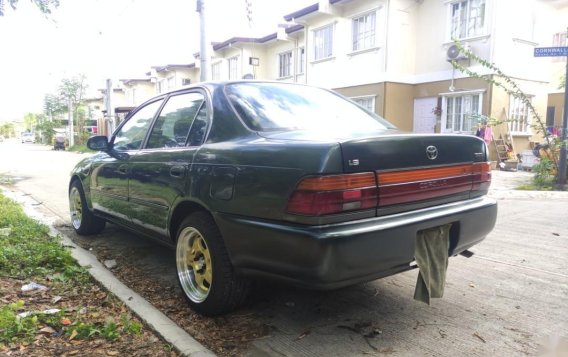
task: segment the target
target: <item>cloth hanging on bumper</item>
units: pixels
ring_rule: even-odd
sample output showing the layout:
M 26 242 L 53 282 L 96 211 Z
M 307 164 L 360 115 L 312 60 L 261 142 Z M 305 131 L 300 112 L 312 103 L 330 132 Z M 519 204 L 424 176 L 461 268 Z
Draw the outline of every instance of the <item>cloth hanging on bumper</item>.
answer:
M 419 270 L 415 292 L 414 299 L 430 304 L 430 298 L 441 298 L 444 292 L 445 280 L 448 263 L 449 239 L 449 232 L 452 224 L 437 227 L 417 232 L 415 247 L 415 257 Z

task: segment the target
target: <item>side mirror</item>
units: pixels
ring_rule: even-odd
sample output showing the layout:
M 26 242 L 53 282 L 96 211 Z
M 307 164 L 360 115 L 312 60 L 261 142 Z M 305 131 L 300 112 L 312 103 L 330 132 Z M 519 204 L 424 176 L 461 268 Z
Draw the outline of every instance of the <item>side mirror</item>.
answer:
M 107 136 L 93 136 L 88 139 L 87 143 L 87 147 L 92 150 L 97 151 L 101 151 L 105 152 L 109 151 L 109 144 Z

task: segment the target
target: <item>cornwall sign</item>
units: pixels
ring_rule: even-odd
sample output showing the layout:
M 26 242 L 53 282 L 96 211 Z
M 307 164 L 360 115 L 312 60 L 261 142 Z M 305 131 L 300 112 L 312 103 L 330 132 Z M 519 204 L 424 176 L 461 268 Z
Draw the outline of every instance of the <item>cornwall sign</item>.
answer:
M 539 48 L 534 48 L 534 57 L 549 57 L 564 56 L 568 56 L 568 47 L 541 47 Z

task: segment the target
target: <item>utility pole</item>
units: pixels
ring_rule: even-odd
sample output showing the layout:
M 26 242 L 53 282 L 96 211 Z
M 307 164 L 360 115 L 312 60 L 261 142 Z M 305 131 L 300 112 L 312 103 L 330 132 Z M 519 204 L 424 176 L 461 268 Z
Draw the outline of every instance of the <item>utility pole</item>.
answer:
M 559 168 L 557 185 L 561 188 L 566 184 L 566 174 L 567 168 L 566 164 L 567 156 L 567 145 L 568 113 L 568 52 L 567 50 L 566 61 L 566 67 L 564 101 L 563 120 L 561 137 L 560 156 Z M 568 27 L 567 29 L 567 39 L 568 37 Z
M 74 145 L 74 135 L 73 116 L 73 109 L 72 100 L 71 96 L 69 96 L 68 101 L 68 110 L 69 130 L 70 134 L 69 139 L 69 147 L 75 146 Z
M 209 48 L 210 44 L 208 39 L 206 27 L 206 11 L 205 0 L 197 0 L 197 11 L 200 15 L 200 81 L 206 81 L 210 79 L 211 66 L 210 65 Z
M 105 120 L 107 128 L 107 135 L 109 138 L 112 134 L 114 130 L 114 117 L 112 111 L 111 101 L 112 87 L 112 83 L 111 79 L 107 79 L 106 82 L 106 94 L 105 99 L 106 111 Z

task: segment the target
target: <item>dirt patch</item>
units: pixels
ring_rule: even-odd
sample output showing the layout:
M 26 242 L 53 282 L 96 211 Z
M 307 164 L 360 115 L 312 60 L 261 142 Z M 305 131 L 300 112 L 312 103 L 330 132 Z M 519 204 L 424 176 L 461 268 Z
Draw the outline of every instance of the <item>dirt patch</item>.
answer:
M 122 302 L 99 286 L 94 281 L 80 286 L 66 282 L 56 281 L 54 277 L 36 282 L 46 288 L 22 292 L 22 286 L 30 282 L 7 277 L 0 277 L 0 306 L 6 307 L 12 304 L 19 304 L 13 312 L 22 315 L 21 322 L 26 313 L 37 317 L 38 325 L 34 333 L 27 342 L 9 343 L 0 347 L 0 355 L 5 356 L 153 356 L 175 357 L 179 355 L 152 331 L 141 323 L 136 317 L 132 316 L 127 308 Z M 136 332 L 129 332 L 124 328 L 136 326 Z M 20 335 L 26 331 L 23 326 Z M 112 324 L 108 323 L 112 317 Z
M 78 245 L 89 250 L 102 262 L 109 260 L 116 260 L 117 266 L 112 271 L 116 277 L 147 300 L 197 340 L 219 356 L 241 356 L 252 341 L 265 338 L 270 335 L 271 327 L 265 323 L 262 317 L 245 309 L 224 316 L 213 318 L 204 317 L 193 312 L 187 304 L 175 277 L 175 271 L 172 251 L 153 242 L 140 238 L 133 244 L 108 244 L 108 233 L 116 229 L 111 226 L 104 231 L 105 239 L 101 241 L 95 237 L 84 237 L 76 235 L 68 225 L 60 224 L 56 228 L 68 236 Z M 141 263 L 151 260 L 153 255 L 160 255 L 163 262 Z M 131 234 L 119 229 L 120 236 Z

